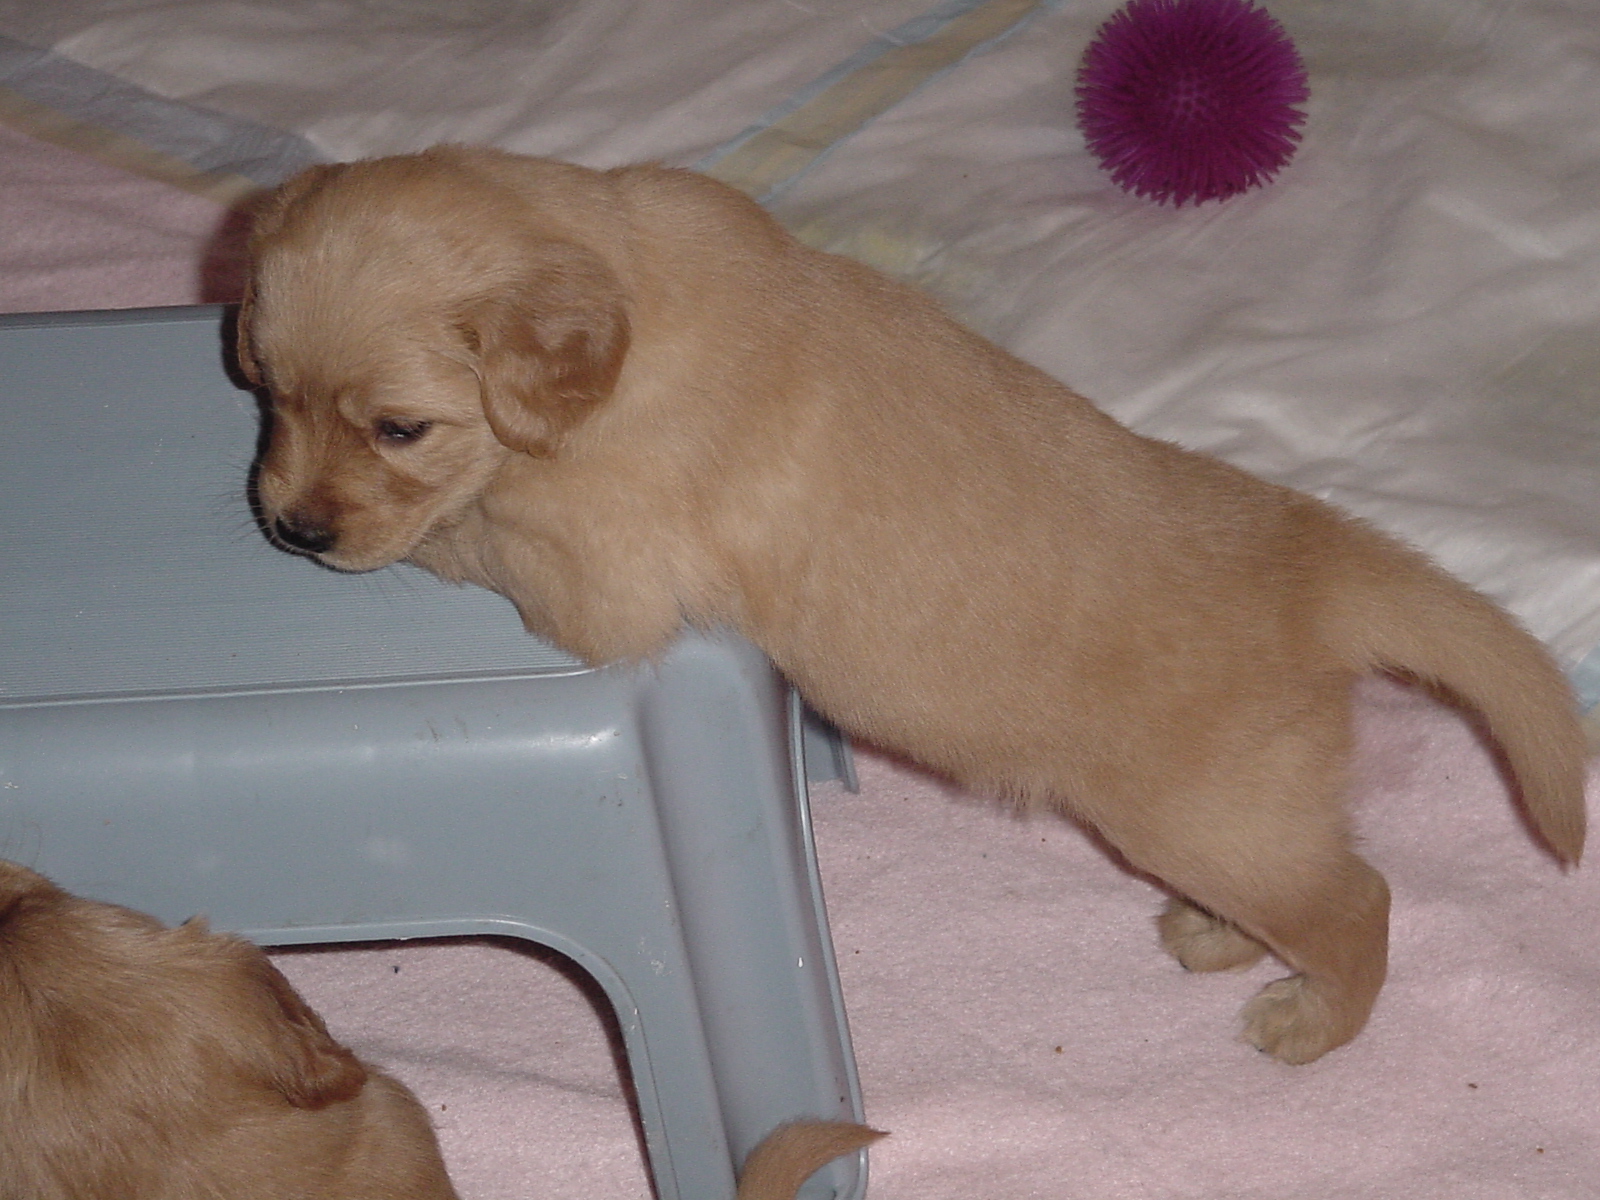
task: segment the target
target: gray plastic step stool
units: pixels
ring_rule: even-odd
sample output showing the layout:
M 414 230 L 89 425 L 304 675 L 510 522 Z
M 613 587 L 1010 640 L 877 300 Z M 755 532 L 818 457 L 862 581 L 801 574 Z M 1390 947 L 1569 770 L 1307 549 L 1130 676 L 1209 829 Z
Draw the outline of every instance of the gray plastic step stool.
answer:
M 733 1166 L 775 1125 L 803 1115 L 860 1119 L 861 1106 L 808 827 L 799 703 L 757 651 L 732 637 L 686 635 L 657 667 L 591 669 L 525 634 L 509 605 L 488 593 L 450 588 L 411 568 L 344 577 L 274 551 L 254 528 L 243 492 L 259 429 L 255 399 L 229 382 L 218 307 L 0 317 L 0 855 L 39 869 L 70 889 L 178 921 L 200 912 L 267 945 L 486 934 L 524 938 L 564 952 L 604 988 L 622 1029 L 660 1200 L 725 1200 L 733 1195 Z M 858 1200 L 866 1191 L 863 1161 L 839 1162 L 808 1184 L 807 1197 Z

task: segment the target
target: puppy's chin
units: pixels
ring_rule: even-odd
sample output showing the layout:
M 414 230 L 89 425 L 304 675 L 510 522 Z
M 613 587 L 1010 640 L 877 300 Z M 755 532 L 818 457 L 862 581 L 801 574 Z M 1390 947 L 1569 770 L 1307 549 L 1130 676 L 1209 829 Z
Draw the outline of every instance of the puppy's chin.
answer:
M 409 552 L 409 547 L 400 553 L 380 552 L 347 552 L 338 549 L 321 554 L 307 555 L 320 565 L 337 572 L 347 574 L 362 574 L 377 571 L 405 560 Z
M 417 544 L 424 540 L 429 530 L 424 529 L 398 536 L 391 530 L 382 531 L 384 536 L 367 538 L 353 533 L 341 533 L 333 547 L 324 551 L 316 551 L 286 542 L 274 533 L 272 524 L 269 520 L 264 525 L 268 541 L 277 549 L 294 556 L 308 559 L 327 569 L 344 574 L 363 574 L 377 571 L 407 559 Z

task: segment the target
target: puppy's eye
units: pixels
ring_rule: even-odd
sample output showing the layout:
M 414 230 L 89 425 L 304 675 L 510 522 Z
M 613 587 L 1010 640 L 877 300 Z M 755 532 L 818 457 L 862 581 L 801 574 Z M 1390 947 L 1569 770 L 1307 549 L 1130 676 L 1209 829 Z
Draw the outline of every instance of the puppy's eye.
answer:
M 421 420 L 411 420 L 396 418 L 383 418 L 374 423 L 375 438 L 380 442 L 393 445 L 402 445 L 416 442 L 424 436 L 432 426 L 432 422 Z

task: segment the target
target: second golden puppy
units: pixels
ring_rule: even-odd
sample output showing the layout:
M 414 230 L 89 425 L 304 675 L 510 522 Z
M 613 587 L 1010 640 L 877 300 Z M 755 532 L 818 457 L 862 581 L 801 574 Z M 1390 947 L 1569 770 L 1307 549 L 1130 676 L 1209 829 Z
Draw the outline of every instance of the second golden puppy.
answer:
M 144 913 L 71 895 L 26 867 L 0 860 L 0 1198 L 15 1200 L 455 1200 L 427 1112 L 402 1083 L 362 1062 L 336 1040 L 259 948 L 239 938 L 211 932 L 201 920 L 170 929 Z
M 1583 743 L 1568 686 L 1538 644 L 1492 604 L 1395 541 L 1313 499 L 1124 428 L 1062 385 L 956 324 L 930 299 L 851 262 L 804 248 L 742 194 L 693 173 L 643 165 L 603 172 L 484 150 L 440 148 L 419 155 L 312 169 L 288 182 L 261 214 L 240 335 L 241 363 L 271 392 L 271 438 L 256 481 L 265 524 L 280 542 L 336 568 L 361 572 L 402 560 L 509 596 L 529 627 L 594 663 L 654 655 L 684 623 L 732 626 L 762 648 L 817 708 L 847 730 L 977 787 L 1069 811 L 1176 894 L 1160 924 L 1166 948 L 1194 970 L 1235 967 L 1270 950 L 1294 970 L 1245 1009 L 1247 1039 L 1287 1062 L 1312 1060 L 1362 1029 L 1385 976 L 1389 898 L 1384 879 L 1354 851 L 1344 805 L 1351 680 L 1370 669 L 1396 671 L 1448 692 L 1484 716 L 1512 768 L 1531 827 L 1560 861 L 1576 862 L 1584 840 Z

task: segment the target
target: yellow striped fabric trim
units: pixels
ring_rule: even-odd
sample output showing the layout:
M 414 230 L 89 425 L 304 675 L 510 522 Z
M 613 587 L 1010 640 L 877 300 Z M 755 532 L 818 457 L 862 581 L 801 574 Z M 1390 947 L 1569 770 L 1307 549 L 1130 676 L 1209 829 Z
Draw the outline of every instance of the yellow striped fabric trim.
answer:
M 132 137 L 71 116 L 31 100 L 0 85 L 0 122 L 28 135 L 74 151 L 85 153 L 116 167 L 207 198 L 228 207 L 263 189 L 261 184 L 237 174 L 201 170 L 177 157 L 161 152 Z
M 833 145 L 911 94 L 931 77 L 955 64 L 974 49 L 1005 34 L 1041 5 L 1041 0 L 989 0 L 957 16 L 927 39 L 891 48 L 847 74 L 787 114 L 699 169 L 758 198 L 765 198 L 798 175 Z

